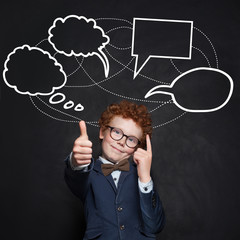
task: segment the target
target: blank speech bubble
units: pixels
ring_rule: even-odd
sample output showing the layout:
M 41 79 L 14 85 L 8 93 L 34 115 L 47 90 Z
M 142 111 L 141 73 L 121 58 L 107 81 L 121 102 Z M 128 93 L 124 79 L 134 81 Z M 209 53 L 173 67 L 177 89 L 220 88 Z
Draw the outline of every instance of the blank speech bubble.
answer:
M 193 21 L 177 20 L 156 19 L 140 18 L 134 18 L 133 21 L 132 46 L 132 50 L 131 55 L 136 57 L 134 72 L 134 78 L 136 77 L 151 57 L 154 58 L 181 59 L 191 59 L 192 47 Z
M 179 108 L 187 112 L 202 112 L 200 113 L 217 111 L 226 105 L 232 96 L 234 85 L 232 78 L 225 72 L 219 69 L 203 67 L 194 68 L 187 71 L 175 78 L 173 82 L 169 85 L 160 85 L 156 86 L 147 92 L 145 98 L 149 97 L 156 94 L 163 94 L 171 96 L 174 104 Z

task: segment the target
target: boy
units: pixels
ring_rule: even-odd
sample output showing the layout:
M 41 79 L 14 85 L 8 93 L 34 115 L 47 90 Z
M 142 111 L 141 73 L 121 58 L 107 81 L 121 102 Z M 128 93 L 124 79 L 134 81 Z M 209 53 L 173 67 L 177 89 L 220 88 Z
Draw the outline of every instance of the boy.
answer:
M 66 162 L 67 166 L 65 170 L 65 179 L 72 192 L 80 198 L 83 203 L 86 222 L 87 226 L 84 239 L 115 240 L 121 239 L 128 240 L 134 240 L 155 239 L 155 234 L 161 231 L 164 225 L 165 219 L 163 208 L 158 195 L 154 188 L 150 173 L 152 154 L 150 139 L 152 131 L 151 120 L 150 115 L 144 105 L 139 105 L 127 101 L 123 101 L 118 104 L 112 104 L 103 112 L 99 121 L 100 128 L 99 137 L 101 140 L 102 154 L 95 162 L 92 158 L 92 143 L 88 138 L 86 126 L 84 120 L 79 123 L 81 135 L 75 140 L 72 152 Z M 128 162 L 131 155 L 133 158 L 133 162 Z

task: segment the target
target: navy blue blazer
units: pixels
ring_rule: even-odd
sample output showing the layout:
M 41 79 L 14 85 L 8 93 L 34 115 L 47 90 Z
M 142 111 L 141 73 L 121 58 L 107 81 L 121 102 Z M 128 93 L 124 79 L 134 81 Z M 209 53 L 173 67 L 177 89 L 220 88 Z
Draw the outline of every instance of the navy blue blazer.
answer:
M 69 159 L 66 160 L 65 177 L 65 181 L 73 193 L 80 198 L 83 203 L 86 222 L 87 226 L 85 231 L 84 240 L 90 239 L 109 240 L 137 240 L 156 239 L 155 234 L 161 231 L 165 223 L 165 217 L 162 205 L 158 195 L 154 188 L 150 193 L 142 193 L 139 188 L 137 171 L 135 163 L 130 164 L 130 171 L 126 172 L 122 170 L 119 180 L 117 189 L 111 175 L 104 176 L 101 170 L 101 166 L 102 162 L 99 160 L 96 161 L 92 160 L 91 164 L 83 171 L 73 171 L 69 163 Z

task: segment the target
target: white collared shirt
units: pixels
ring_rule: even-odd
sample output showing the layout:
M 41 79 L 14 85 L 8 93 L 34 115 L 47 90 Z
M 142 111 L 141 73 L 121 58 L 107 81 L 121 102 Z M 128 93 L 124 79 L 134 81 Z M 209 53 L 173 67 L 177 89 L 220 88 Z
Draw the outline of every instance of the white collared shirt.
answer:
M 138 177 L 138 184 L 140 189 L 142 193 L 148 193 L 152 191 L 153 187 L 153 182 L 151 178 L 150 181 L 146 183 L 142 183 Z M 120 170 L 116 170 L 111 173 L 113 179 L 116 186 L 117 188 L 119 180 L 121 173 L 121 171 Z M 76 170 L 82 170 L 88 166 L 89 164 L 82 165 L 80 166 L 74 167 L 72 163 L 72 153 L 71 151 L 70 158 L 70 164 L 71 168 L 75 171 Z M 99 159 L 102 163 L 107 164 L 115 164 L 107 160 L 100 156 Z

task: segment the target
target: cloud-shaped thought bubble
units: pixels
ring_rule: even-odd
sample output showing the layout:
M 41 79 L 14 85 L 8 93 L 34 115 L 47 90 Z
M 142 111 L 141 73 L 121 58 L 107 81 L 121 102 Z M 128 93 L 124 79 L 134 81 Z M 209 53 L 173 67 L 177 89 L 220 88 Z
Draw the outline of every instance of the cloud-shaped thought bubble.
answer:
M 215 111 L 220 109 L 227 104 L 231 97 L 233 90 L 233 80 L 228 74 L 221 70 L 213 68 L 199 67 L 187 71 L 175 78 L 171 85 L 160 85 L 153 88 L 145 94 L 145 98 L 149 97 L 156 94 L 161 94 L 170 95 L 172 99 L 176 106 L 185 111 L 190 112 L 210 112 Z
M 57 18 L 49 29 L 48 31 L 49 35 L 48 40 L 52 45 L 57 52 L 63 54 L 67 56 L 82 56 L 86 57 L 90 56 L 95 55 L 102 61 L 104 68 L 105 76 L 107 77 L 109 73 L 109 62 L 107 57 L 103 51 L 103 48 L 108 44 L 110 40 L 101 27 L 97 26 L 95 19 L 88 19 L 83 16 L 70 15 L 64 18 Z
M 65 84 L 67 80 L 67 76 L 63 70 L 62 65 L 58 63 L 56 59 L 52 57 L 49 53 L 39 48 L 35 47 L 31 47 L 29 45 L 25 45 L 16 48 L 8 55 L 4 65 L 3 77 L 6 84 L 20 94 L 27 94 L 32 96 L 41 95 L 49 95 L 53 93 L 56 89 L 62 88 Z

